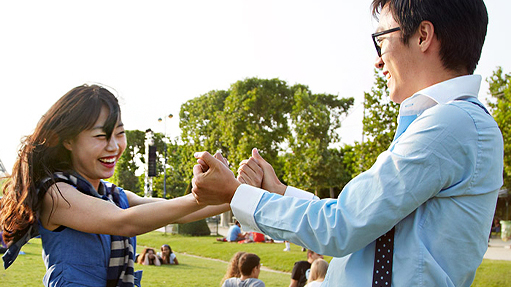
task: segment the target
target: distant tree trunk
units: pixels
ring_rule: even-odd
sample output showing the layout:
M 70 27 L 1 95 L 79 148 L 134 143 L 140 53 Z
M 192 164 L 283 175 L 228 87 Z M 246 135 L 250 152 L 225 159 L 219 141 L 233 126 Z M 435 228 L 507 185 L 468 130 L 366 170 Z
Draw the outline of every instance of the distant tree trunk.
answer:
M 335 198 L 335 194 L 334 187 L 331 187 L 329 188 L 330 198 Z
M 228 211 L 221 214 L 221 219 L 220 226 L 225 227 L 230 227 L 231 220 L 232 216 L 231 215 L 231 211 Z

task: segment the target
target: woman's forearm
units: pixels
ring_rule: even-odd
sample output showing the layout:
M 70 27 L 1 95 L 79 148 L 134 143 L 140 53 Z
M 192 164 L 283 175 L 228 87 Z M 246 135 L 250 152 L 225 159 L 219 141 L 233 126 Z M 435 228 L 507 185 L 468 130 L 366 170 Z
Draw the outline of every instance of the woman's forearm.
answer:
M 161 263 L 158 257 L 156 256 L 155 255 L 154 264 L 156 266 L 160 266 L 161 264 Z
M 230 206 L 227 202 L 227 204 L 217 205 L 213 205 L 207 206 L 199 210 L 184 216 L 180 218 L 175 222 L 177 223 L 186 223 L 195 221 L 216 215 L 226 212 L 230 210 Z
M 118 235 L 133 236 L 145 233 L 151 231 L 169 224 L 178 222 L 178 220 L 184 217 L 187 218 L 189 214 L 199 211 L 205 207 L 197 204 L 194 197 L 190 194 L 182 197 L 161 201 L 138 205 L 124 210 L 124 214 L 120 220 L 121 224 L 120 230 Z

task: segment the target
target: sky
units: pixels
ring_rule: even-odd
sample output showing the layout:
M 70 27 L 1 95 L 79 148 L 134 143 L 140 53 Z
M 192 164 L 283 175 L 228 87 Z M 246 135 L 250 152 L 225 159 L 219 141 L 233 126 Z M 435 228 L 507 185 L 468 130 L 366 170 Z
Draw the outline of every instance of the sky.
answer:
M 24 1 L 0 1 L 0 159 L 8 171 L 12 169 L 22 137 L 31 134 L 41 116 L 63 95 L 72 88 L 85 83 L 98 83 L 113 88 L 120 99 L 123 121 L 126 129 L 152 130 L 165 133 L 173 138 L 179 135 L 179 111 L 182 104 L 211 90 L 226 90 L 237 81 L 253 77 L 265 79 L 279 78 L 289 85 L 306 84 L 313 93 L 327 93 L 345 97 L 355 97 L 355 103 L 339 131 L 343 144 L 361 140 L 362 103 L 364 92 L 370 92 L 374 79 L 373 71 L 376 54 L 370 35 L 378 26 L 370 12 L 370 1 L 298 0 L 267 0 L 133 1 L 129 0 L 47 1 Z M 511 11 L 511 0 L 486 0 L 490 22 L 483 52 L 476 73 L 486 79 L 500 65 L 507 74 L 511 72 L 509 11 Z M 488 97 L 488 84 L 483 81 L 479 96 L 483 100 Z M 158 118 L 166 117 L 169 113 L 175 116 L 165 122 L 158 122 Z

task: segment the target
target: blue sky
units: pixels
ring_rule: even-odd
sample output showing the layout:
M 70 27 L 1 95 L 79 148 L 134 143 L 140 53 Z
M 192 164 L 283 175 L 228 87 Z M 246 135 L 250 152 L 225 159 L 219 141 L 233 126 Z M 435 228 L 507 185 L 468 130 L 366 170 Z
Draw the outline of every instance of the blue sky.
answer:
M 370 35 L 378 25 L 370 15 L 370 1 L 293 1 L 289 0 L 273 1 L 210 0 L 192 1 L 37 1 L 24 1 L 3 1 L 0 5 L 0 33 L 2 41 L 0 48 L 0 61 L 1 123 L 0 158 L 8 170 L 12 168 L 21 138 L 30 134 L 41 116 L 55 101 L 73 87 L 89 82 L 100 83 L 115 88 L 121 100 L 124 123 L 127 129 L 164 131 L 164 125 L 156 120 L 170 113 L 175 117 L 167 121 L 167 133 L 173 137 L 179 134 L 179 111 L 181 103 L 212 90 L 227 90 L 232 83 L 249 77 L 278 78 L 292 85 L 298 83 L 308 85 L 313 93 L 328 93 L 356 99 L 355 105 L 339 132 L 345 144 L 361 139 L 362 98 L 364 92 L 370 91 L 373 81 L 374 60 L 376 56 Z M 476 72 L 487 79 L 499 64 L 507 73 L 511 72 L 509 25 L 510 0 L 486 0 L 490 22 L 481 60 Z M 483 83 L 479 98 L 487 98 L 487 84 Z

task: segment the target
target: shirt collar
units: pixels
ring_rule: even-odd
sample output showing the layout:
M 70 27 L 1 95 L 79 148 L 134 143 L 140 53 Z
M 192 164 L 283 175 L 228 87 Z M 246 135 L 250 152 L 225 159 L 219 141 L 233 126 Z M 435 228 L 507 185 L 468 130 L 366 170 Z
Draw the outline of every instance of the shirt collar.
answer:
M 456 99 L 462 98 L 473 97 L 477 98 L 482 78 L 480 75 L 467 75 L 450 79 L 428 87 L 417 92 L 409 98 L 402 102 L 399 114 L 404 116 L 407 115 L 418 114 L 427 109 L 437 104 L 445 104 Z

